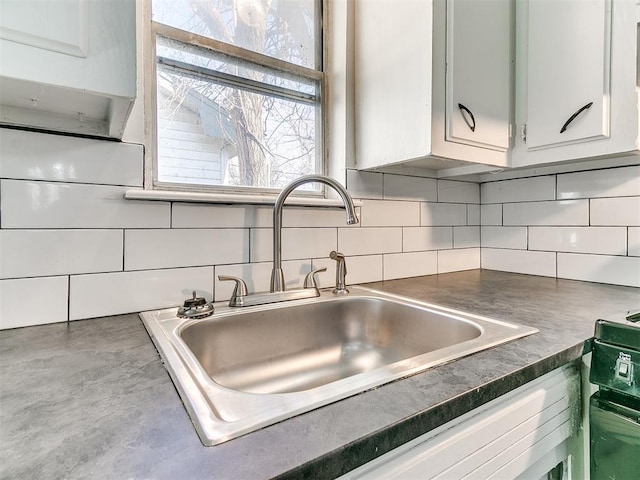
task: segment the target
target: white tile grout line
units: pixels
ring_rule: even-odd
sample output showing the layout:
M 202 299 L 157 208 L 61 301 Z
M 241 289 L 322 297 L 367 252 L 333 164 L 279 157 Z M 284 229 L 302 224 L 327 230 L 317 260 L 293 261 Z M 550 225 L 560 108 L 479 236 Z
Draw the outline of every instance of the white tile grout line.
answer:
M 67 325 L 70 321 L 70 299 L 71 301 L 70 281 L 71 275 L 67 275 Z

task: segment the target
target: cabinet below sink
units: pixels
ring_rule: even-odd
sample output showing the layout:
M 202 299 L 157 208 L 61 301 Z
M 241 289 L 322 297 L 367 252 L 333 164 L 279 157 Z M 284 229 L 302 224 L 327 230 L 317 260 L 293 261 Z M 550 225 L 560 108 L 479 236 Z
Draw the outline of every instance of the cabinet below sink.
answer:
M 580 427 L 581 377 L 576 364 L 569 364 L 551 372 L 455 419 L 409 442 L 342 476 L 339 480 L 405 479 L 409 478 L 436 479 L 471 478 L 475 480 L 486 479 L 561 478 L 584 479 L 581 449 L 582 436 Z

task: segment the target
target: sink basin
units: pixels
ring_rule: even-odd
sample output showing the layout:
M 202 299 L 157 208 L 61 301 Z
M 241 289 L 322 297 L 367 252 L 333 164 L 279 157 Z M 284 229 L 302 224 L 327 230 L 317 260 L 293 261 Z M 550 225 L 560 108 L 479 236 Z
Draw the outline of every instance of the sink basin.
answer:
M 351 287 L 351 294 L 337 296 L 326 290 L 317 298 L 244 308 L 230 308 L 224 303 L 216 304 L 216 313 L 208 318 L 193 320 L 177 318 L 175 309 L 141 313 L 141 317 L 159 351 L 204 444 L 215 445 L 262 427 L 377 386 L 535 332 L 533 328 L 490 319 L 361 287 Z
M 224 387 L 245 392 L 265 394 L 300 392 L 479 337 L 482 333 L 481 326 L 402 303 L 374 297 L 353 296 L 336 298 L 332 301 L 316 302 L 262 311 L 258 314 L 240 314 L 217 321 L 201 321 L 185 327 L 180 333 L 181 339 L 211 379 Z

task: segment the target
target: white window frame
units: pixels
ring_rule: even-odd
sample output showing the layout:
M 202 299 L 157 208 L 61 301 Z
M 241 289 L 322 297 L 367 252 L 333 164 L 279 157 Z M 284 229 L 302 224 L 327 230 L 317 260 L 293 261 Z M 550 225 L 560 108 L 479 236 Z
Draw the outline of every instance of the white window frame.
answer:
M 318 82 L 316 127 L 318 131 L 315 149 L 317 159 L 321 166 L 321 171 L 315 173 L 327 174 L 329 170 L 326 153 L 326 110 L 327 104 L 324 93 L 326 89 L 326 76 L 323 70 L 325 63 L 327 19 L 326 0 L 319 0 L 317 16 L 322 37 L 316 43 L 316 61 L 319 65 L 317 70 L 301 66 L 209 38 L 196 35 L 164 24 L 152 22 L 151 6 L 152 0 L 144 0 L 143 8 L 144 84 L 144 135 L 145 151 L 144 174 L 144 192 L 132 192 L 132 198 L 150 198 L 163 197 L 167 199 L 174 197 L 176 200 L 233 203 L 253 203 L 258 204 L 271 203 L 281 189 L 235 186 L 213 185 L 203 186 L 184 184 L 166 184 L 157 181 L 157 113 L 156 36 L 159 35 L 187 43 L 196 37 L 199 47 L 210 48 L 213 52 L 270 69 Z M 296 195 L 307 197 L 310 204 L 315 204 L 323 199 L 327 193 L 324 188 L 318 192 L 295 191 Z

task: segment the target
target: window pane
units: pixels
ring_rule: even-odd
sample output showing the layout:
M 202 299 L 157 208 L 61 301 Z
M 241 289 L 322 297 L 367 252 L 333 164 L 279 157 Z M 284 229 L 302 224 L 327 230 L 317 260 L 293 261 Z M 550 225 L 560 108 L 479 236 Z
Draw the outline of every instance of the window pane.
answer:
M 319 122 L 316 118 L 318 109 L 316 103 L 285 98 L 265 92 L 253 91 L 249 88 L 235 88 L 217 81 L 213 78 L 202 78 L 196 74 L 157 64 L 158 144 L 158 182 L 259 187 L 264 188 L 280 188 L 301 175 L 317 172 L 315 146 Z
M 226 73 L 250 80 L 257 80 L 263 83 L 280 87 L 310 95 L 316 95 L 317 83 L 311 80 L 278 72 L 262 66 L 232 58 L 195 45 L 188 44 L 158 35 L 156 50 L 157 57 L 169 59 L 185 63 L 191 66 Z
M 319 22 L 316 13 L 316 0 L 152 0 L 152 17 L 154 21 L 195 33 L 309 68 L 320 68 L 316 56 L 316 26 Z

